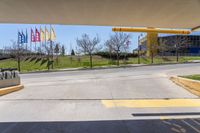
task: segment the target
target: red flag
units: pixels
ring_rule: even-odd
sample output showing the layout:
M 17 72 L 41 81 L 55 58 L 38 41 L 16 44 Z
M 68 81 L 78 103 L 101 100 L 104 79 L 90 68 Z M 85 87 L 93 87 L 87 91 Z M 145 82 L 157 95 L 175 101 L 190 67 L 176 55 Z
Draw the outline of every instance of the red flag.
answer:
M 31 42 L 36 42 L 34 32 L 31 28 Z
M 41 41 L 40 37 L 40 33 L 36 27 L 35 35 L 36 33 L 35 38 L 36 43 L 37 42 L 40 42 Z

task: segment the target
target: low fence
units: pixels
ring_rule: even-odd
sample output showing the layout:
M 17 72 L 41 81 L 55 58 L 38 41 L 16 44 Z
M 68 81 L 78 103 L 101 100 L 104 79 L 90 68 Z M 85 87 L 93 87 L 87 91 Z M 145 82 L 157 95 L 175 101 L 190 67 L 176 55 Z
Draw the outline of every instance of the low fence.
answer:
M 20 81 L 19 72 L 18 73 L 17 69 L 13 68 L 9 68 L 7 69 L 0 69 L 0 89 L 3 88 L 13 86 L 20 85 Z

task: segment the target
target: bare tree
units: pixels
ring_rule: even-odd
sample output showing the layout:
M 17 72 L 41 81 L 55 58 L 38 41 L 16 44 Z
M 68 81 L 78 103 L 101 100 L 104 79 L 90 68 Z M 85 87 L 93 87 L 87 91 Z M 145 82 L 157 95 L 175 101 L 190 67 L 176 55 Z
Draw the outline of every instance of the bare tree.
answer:
M 176 36 L 175 42 L 176 54 L 176 61 L 179 62 L 179 55 L 182 48 L 184 48 L 188 47 L 188 46 L 190 43 L 189 39 L 187 37 L 183 36 Z
M 161 54 L 163 58 L 164 57 L 164 53 L 170 49 L 170 48 L 167 43 L 167 40 L 162 38 L 160 40 L 159 38 L 158 44 L 159 42 L 158 49 Z
M 172 45 L 171 48 L 171 49 L 175 51 L 176 55 L 176 61 L 179 62 L 179 56 L 180 52 L 184 49 L 188 49 L 187 48 L 191 43 L 187 36 L 177 35 L 176 35 L 174 39 L 170 39 L 168 40 L 168 44 Z
M 56 55 L 56 62 L 58 65 L 58 56 L 60 52 L 60 46 L 58 42 L 55 46 L 54 51 L 54 52 Z
M 12 45 L 9 49 L 11 56 L 12 54 L 17 61 L 18 66 L 16 67 L 18 67 L 18 71 L 21 71 L 21 60 L 26 50 L 27 49 L 25 49 L 23 44 L 20 44 L 15 41 L 11 41 Z
M 127 62 L 126 63 L 127 58 L 127 54 L 129 50 L 131 42 L 129 41 L 131 40 L 127 40 L 125 43 L 125 45 L 123 47 L 124 61 L 125 65 Z
M 119 67 L 119 62 L 120 52 L 124 50 L 125 47 L 127 47 L 127 43 L 130 39 L 131 35 L 130 37 L 130 34 L 122 33 L 116 33 L 112 35 L 111 34 L 109 41 L 108 39 L 109 43 L 109 44 L 114 52 L 116 53 L 117 57 L 117 64 Z
M 55 48 L 54 43 L 51 42 L 51 44 L 49 41 L 47 45 L 44 44 L 43 46 L 46 54 L 47 62 L 47 67 L 49 71 L 50 69 L 50 65 L 53 70 L 53 60 L 54 46 Z
M 81 53 L 77 47 L 76 46 L 75 55 L 76 55 L 79 66 L 81 65 Z
M 108 51 L 109 52 L 110 62 L 112 62 L 112 56 L 113 50 L 112 45 L 110 40 L 107 40 L 104 45 L 105 45 L 106 51 Z
M 66 46 L 62 45 L 61 50 L 61 55 L 64 56 L 65 56 L 65 47 Z
M 93 66 L 92 61 L 92 57 L 93 53 L 99 49 L 99 47 L 97 47 L 100 42 L 100 37 L 99 39 L 98 35 L 92 39 L 88 36 L 90 35 L 84 34 L 83 34 L 81 39 L 77 38 L 77 46 L 78 46 L 80 51 L 84 53 L 89 55 L 90 57 L 90 68 L 94 67 Z

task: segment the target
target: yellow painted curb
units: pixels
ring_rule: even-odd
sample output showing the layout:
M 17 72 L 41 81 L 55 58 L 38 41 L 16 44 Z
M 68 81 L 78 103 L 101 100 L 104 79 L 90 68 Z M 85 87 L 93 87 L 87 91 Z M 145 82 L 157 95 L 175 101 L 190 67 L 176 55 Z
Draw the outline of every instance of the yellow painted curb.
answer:
M 174 108 L 179 107 L 177 108 L 186 107 L 200 107 L 200 99 L 171 99 L 167 100 L 163 99 L 156 99 L 154 100 L 101 100 L 101 103 L 107 108 L 123 107 L 130 108 Z
M 18 86 L 13 86 L 0 89 L 0 96 L 10 93 L 16 91 L 23 89 L 25 87 L 22 85 L 16 85 Z
M 170 80 L 171 80 L 178 85 L 184 88 L 195 95 L 200 96 L 200 81 L 198 81 L 190 79 L 179 77 L 171 77 Z

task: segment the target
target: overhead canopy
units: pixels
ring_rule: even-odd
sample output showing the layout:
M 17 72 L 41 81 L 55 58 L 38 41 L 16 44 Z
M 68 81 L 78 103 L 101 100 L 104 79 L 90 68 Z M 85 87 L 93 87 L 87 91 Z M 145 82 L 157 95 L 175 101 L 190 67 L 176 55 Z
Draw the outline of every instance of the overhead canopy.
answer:
M 0 23 L 24 23 L 47 24 L 56 24 L 79 25 L 88 25 L 111 26 L 125 26 L 136 27 L 134 26 L 143 27 L 171 28 L 192 28 L 200 26 L 200 0 L 0 0 Z

